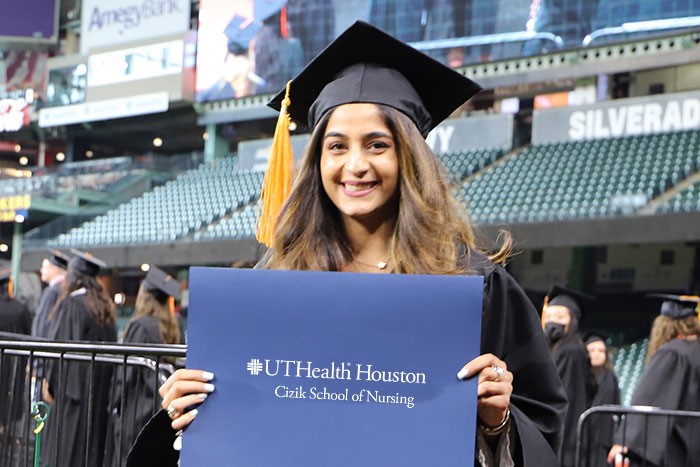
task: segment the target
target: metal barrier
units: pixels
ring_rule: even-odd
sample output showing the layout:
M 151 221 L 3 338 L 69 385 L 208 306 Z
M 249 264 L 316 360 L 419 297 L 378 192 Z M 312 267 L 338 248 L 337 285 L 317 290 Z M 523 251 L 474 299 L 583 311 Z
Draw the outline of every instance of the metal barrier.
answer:
M 625 407 L 616 405 L 604 405 L 590 408 L 580 416 L 577 428 L 576 457 L 576 467 L 607 466 L 607 454 L 613 444 L 627 446 L 627 451 L 624 456 L 630 467 L 689 467 L 698 465 L 697 453 L 700 446 L 700 412 L 676 410 L 667 410 L 654 407 L 642 406 Z
M 130 345 L 80 342 L 60 343 L 32 339 L 19 335 L 0 333 L 0 467 L 19 467 L 39 465 L 54 467 L 65 466 L 78 467 L 123 466 L 130 445 L 146 419 L 160 408 L 160 400 L 157 389 L 174 370 L 177 364 L 175 360 L 185 358 L 187 346 L 153 345 Z M 42 426 L 39 419 L 46 414 L 36 405 L 40 401 L 51 400 L 49 418 Z M 41 463 L 35 463 L 35 428 L 41 435 Z M 66 439 L 66 435 L 74 437 L 75 443 L 71 446 L 59 443 L 59 438 Z

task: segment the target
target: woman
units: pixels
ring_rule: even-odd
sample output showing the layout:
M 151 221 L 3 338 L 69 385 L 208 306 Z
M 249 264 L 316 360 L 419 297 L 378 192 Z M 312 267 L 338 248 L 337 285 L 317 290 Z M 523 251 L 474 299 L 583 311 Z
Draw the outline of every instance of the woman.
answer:
M 109 365 L 95 364 L 92 372 L 90 363 L 75 362 L 71 361 L 63 363 L 62 371 L 56 364 L 49 365 L 47 372 L 48 384 L 44 386 L 44 400 L 51 402 L 58 398 L 58 403 L 54 404 L 47 427 L 48 435 L 44 442 L 47 464 L 54 466 L 70 466 L 85 465 L 87 454 L 87 465 L 102 465 L 107 421 L 107 407 L 112 370 Z M 48 315 L 50 339 L 60 342 L 75 341 L 116 342 L 115 307 L 105 290 L 96 279 L 100 269 L 106 267 L 105 263 L 87 253 L 72 250 L 73 255 L 68 264 L 68 271 L 55 307 Z M 52 450 L 59 448 L 58 464 L 53 461 L 58 453 Z M 90 447 L 86 454 L 86 444 Z
M 555 454 L 565 398 L 540 329 L 536 313 L 526 296 L 504 269 L 476 250 L 472 229 L 460 212 L 436 160 L 424 140 L 426 134 L 479 89 L 468 79 L 365 23 L 357 22 L 342 34 L 292 81 L 289 110 L 294 121 L 308 120 L 312 133 L 295 184 L 278 219 L 271 248 L 259 268 L 379 273 L 482 274 L 485 280 L 481 355 L 457 371 L 460 378 L 478 378 L 478 459 L 482 465 L 558 465 Z M 154 451 L 155 443 L 167 444 L 196 417 L 197 410 L 185 411 L 200 402 L 213 390 L 212 375 L 195 369 L 178 371 L 160 389 L 165 409 L 150 422 L 132 451 L 129 465 L 148 465 L 149 459 L 178 458 L 172 452 Z M 502 260 L 507 254 L 508 244 L 493 259 Z M 271 104 L 278 107 L 284 96 L 283 92 Z
M 105 455 L 105 461 L 114 466 L 121 466 L 139 431 L 154 413 L 154 409 L 160 405 L 160 398 L 157 394 L 157 380 L 152 369 L 128 366 L 124 375 L 120 367 L 115 374 L 109 408 L 109 422 Z M 155 266 L 151 266 L 137 293 L 134 315 L 126 326 L 123 340 L 125 344 L 181 344 L 179 324 L 174 313 L 173 301 L 179 297 L 180 289 L 179 283 L 174 278 Z M 119 443 L 122 448 L 117 452 Z
M 700 297 L 693 296 L 655 295 L 664 299 L 659 315 L 654 321 L 650 335 L 646 370 L 632 397 L 632 406 L 651 406 L 663 409 L 691 411 L 700 411 L 700 322 L 698 318 L 700 311 Z M 697 441 L 700 425 L 698 419 L 627 415 L 627 421 L 619 427 L 618 436 L 621 442 L 613 446 L 608 455 L 608 462 L 618 461 L 624 452 L 629 456 L 632 465 L 670 466 L 681 467 L 696 465 L 700 455 L 700 445 Z
M 608 349 L 606 343 L 606 334 L 598 331 L 590 331 L 584 337 L 584 341 L 594 375 L 596 379 L 597 389 L 591 406 L 614 405 L 620 405 L 620 393 L 618 381 L 613 369 Z M 590 447 L 585 450 L 587 462 L 582 465 L 607 467 L 607 454 L 612 444 L 614 428 L 614 421 L 610 414 L 591 415 L 589 437 Z
M 543 327 L 551 349 L 551 354 L 566 392 L 569 403 L 563 429 L 563 443 L 560 455 L 560 462 L 563 467 L 573 467 L 575 463 L 576 435 L 578 419 L 583 412 L 590 407 L 596 388 L 587 353 L 578 333 L 579 323 L 583 315 L 584 307 L 594 298 L 579 292 L 554 285 L 550 290 L 545 301 L 542 319 Z

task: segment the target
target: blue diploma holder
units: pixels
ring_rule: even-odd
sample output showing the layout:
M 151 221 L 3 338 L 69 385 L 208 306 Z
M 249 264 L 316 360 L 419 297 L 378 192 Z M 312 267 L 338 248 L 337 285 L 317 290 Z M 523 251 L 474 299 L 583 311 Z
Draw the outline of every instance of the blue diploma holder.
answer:
M 380 467 L 472 466 L 474 461 L 477 396 L 477 380 L 459 381 L 456 376 L 461 367 L 479 354 L 483 280 L 481 276 L 444 276 L 191 268 L 187 367 L 213 371 L 216 389 L 200 407 L 196 421 L 183 433 L 182 467 L 209 466 L 262 467 Z

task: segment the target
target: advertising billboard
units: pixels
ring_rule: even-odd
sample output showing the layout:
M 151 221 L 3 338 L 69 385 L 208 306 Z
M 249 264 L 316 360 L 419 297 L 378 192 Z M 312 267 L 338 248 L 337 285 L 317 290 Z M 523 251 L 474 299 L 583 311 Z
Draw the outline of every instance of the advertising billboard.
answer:
M 81 53 L 86 54 L 91 50 L 147 39 L 151 39 L 172 34 L 185 33 L 189 28 L 191 0 L 82 0 L 81 35 Z

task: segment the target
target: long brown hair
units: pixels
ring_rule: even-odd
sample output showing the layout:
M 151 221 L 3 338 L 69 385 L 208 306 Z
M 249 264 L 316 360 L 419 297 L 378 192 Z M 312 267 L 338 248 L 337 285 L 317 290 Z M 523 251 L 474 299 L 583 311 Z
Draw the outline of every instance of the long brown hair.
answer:
M 696 336 L 700 337 L 700 322 L 697 315 L 692 315 L 682 319 L 675 319 L 664 315 L 660 315 L 655 318 L 652 326 L 646 360 L 648 363 L 657 350 L 663 345 L 675 338 L 682 336 Z
M 102 326 L 108 325 L 112 327 L 115 323 L 115 305 L 108 295 L 106 291 L 95 277 L 81 273 L 73 269 L 68 269 L 65 280 L 62 284 L 61 292 L 58 297 L 56 303 L 50 313 L 49 319 L 54 319 L 57 311 L 61 304 L 70 294 L 79 289 L 83 288 L 86 290 L 85 299 L 88 307 L 95 317 L 98 324 Z
M 433 274 L 467 274 L 465 258 L 471 249 L 478 249 L 473 229 L 464 209 L 451 193 L 447 179 L 437 159 L 411 120 L 400 112 L 390 107 L 377 104 L 382 118 L 394 137 L 399 166 L 398 209 L 390 242 L 390 255 L 396 273 Z M 332 110 L 326 114 L 315 127 L 308 144 L 292 191 L 280 214 L 275 232 L 273 250 L 264 267 L 270 269 L 337 271 L 353 260 L 355 254 L 345 231 L 338 211 L 323 189 L 320 170 L 321 145 Z M 511 237 L 506 233 L 499 251 L 489 257 L 496 262 L 504 262 L 511 249 Z
M 129 323 L 138 318 L 144 316 L 151 316 L 155 317 L 158 323 L 161 337 L 164 344 L 180 344 L 180 329 L 175 317 L 169 308 L 167 303 L 162 303 L 141 284 L 137 294 L 134 314 Z

